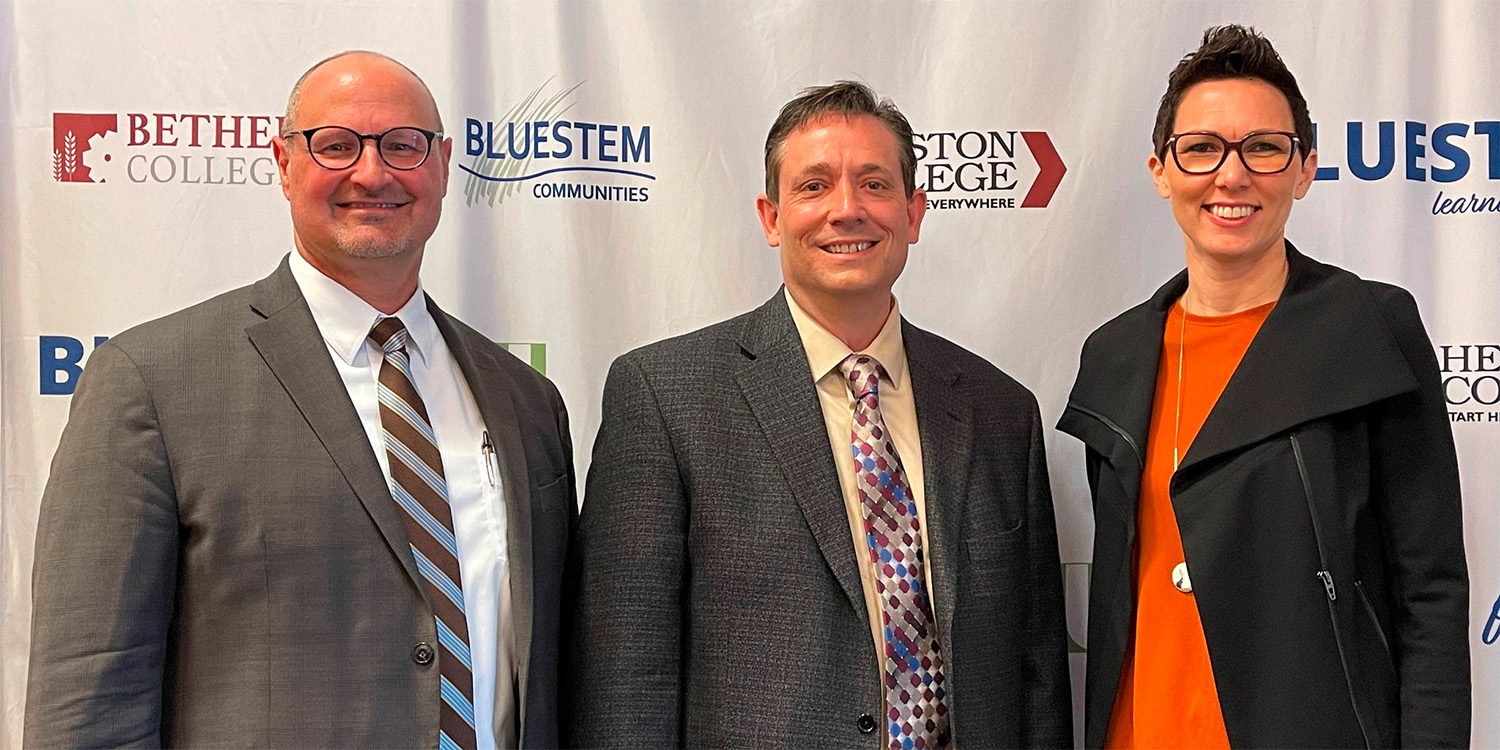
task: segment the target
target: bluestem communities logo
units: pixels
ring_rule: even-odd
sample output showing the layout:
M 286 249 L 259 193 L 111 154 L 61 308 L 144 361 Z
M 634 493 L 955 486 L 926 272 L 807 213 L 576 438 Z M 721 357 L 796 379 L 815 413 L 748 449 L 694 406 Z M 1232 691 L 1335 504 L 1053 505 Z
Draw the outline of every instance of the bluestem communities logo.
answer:
M 224 185 L 278 185 L 277 167 L 270 153 L 271 138 L 280 130 L 282 116 L 264 115 L 145 113 L 99 114 L 53 112 L 52 176 L 57 182 L 78 183 Z
M 551 78 L 494 120 L 468 116 L 464 122 L 464 155 L 458 166 L 465 175 L 464 191 L 466 205 L 473 206 L 482 202 L 492 207 L 514 195 L 548 199 L 644 203 L 650 199 L 649 184 L 657 178 L 651 170 L 651 125 L 612 123 L 570 114 L 575 104 L 574 95 L 586 81 L 547 95 L 543 94 L 553 82 Z
M 1067 170 L 1047 132 L 991 129 L 972 130 L 915 133 L 913 139 L 917 161 L 917 187 L 926 190 L 928 209 L 991 209 L 1046 208 Z M 1017 192 L 1024 189 L 1024 195 L 1017 204 Z M 1017 135 L 1024 150 L 1018 151 Z
M 1393 179 L 1441 185 L 1486 181 L 1478 187 L 1469 186 L 1455 190 L 1451 187 L 1438 188 L 1433 196 L 1430 209 L 1434 216 L 1452 216 L 1466 214 L 1500 214 L 1500 134 L 1500 121 L 1447 122 L 1435 124 L 1412 120 L 1383 120 L 1378 122 L 1350 121 L 1340 132 L 1324 133 L 1315 128 L 1320 164 L 1315 178 L 1321 181 L 1341 180 L 1347 176 L 1359 181 L 1378 181 Z

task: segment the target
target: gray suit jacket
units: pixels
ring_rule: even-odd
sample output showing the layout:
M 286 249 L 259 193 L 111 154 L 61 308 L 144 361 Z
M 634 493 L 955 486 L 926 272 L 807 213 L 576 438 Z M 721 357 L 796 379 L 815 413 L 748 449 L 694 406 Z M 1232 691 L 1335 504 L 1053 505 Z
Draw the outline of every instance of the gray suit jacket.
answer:
M 437 644 L 434 620 L 423 594 L 398 507 L 286 261 L 269 278 L 120 334 L 95 350 L 80 381 L 43 498 L 33 574 L 34 611 L 24 735 L 27 746 L 436 747 L 440 676 L 436 659 L 422 665 L 412 656 L 419 643 Z M 550 381 L 429 302 L 429 306 L 473 393 L 500 454 L 507 517 L 523 745 L 555 746 L 560 582 L 576 494 L 565 406 Z
M 886 745 L 881 672 L 872 646 L 854 546 L 806 354 L 785 301 L 779 294 L 756 312 L 621 356 L 610 370 L 581 519 L 570 558 L 571 631 L 564 687 L 563 743 L 577 746 L 867 747 Z M 1071 717 L 1060 566 L 1037 402 L 1027 390 L 973 353 L 902 321 L 923 451 L 927 526 L 938 632 L 947 660 L 954 737 L 958 747 L 1071 746 Z

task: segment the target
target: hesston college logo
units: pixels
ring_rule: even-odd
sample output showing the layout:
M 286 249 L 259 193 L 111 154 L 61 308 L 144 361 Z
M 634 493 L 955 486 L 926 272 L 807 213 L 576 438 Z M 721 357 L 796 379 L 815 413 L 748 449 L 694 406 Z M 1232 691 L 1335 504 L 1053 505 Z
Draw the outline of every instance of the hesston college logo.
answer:
M 1442 384 L 1451 422 L 1460 422 L 1472 424 L 1483 423 L 1492 427 L 1500 426 L 1500 371 L 1500 344 L 1487 343 L 1441 344 L 1437 352 L 1443 377 Z
M 105 182 L 102 175 L 96 177 L 90 165 L 85 162 L 84 156 L 95 144 L 91 141 L 118 130 L 118 114 L 53 113 L 52 173 L 55 180 L 61 182 L 82 182 L 86 183 Z M 103 154 L 103 160 L 111 159 L 109 154 Z
M 914 147 L 918 161 L 917 184 L 927 192 L 928 209 L 989 209 L 1046 208 L 1067 170 L 1047 132 L 989 129 L 914 133 Z M 1018 205 L 1016 191 L 1023 187 L 1025 192 Z M 1017 135 L 1023 147 L 1018 153 Z

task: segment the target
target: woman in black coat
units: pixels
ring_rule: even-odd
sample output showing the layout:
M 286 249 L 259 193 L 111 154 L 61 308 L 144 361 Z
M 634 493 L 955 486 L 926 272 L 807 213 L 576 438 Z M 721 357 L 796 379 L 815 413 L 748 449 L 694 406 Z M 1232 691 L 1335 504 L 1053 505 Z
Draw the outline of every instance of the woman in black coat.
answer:
M 1410 293 L 1307 258 L 1283 238 L 1290 205 L 1305 194 L 1317 169 L 1310 118 L 1296 82 L 1265 38 L 1240 26 L 1209 29 L 1201 46 L 1174 69 L 1159 112 L 1149 167 L 1184 233 L 1187 267 L 1147 301 L 1100 327 L 1084 344 L 1080 372 L 1058 428 L 1084 441 L 1096 523 L 1089 615 L 1085 746 L 1437 747 L 1469 742 L 1468 587 L 1456 456 L 1434 353 Z M 1207 340 L 1232 326 L 1244 334 L 1238 344 Z

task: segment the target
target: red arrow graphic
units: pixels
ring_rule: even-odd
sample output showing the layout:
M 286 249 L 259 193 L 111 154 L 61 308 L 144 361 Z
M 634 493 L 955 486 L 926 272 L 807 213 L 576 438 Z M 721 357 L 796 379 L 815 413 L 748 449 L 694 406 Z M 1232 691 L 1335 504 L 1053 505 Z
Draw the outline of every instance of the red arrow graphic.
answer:
M 1039 208 L 1047 206 L 1067 170 L 1047 134 L 1041 131 L 1023 131 L 1021 134 L 1039 167 L 1040 171 L 1021 204 L 1021 208 Z

